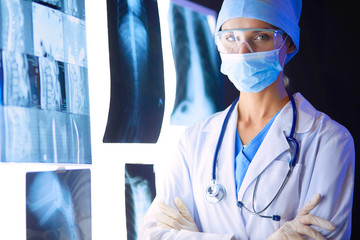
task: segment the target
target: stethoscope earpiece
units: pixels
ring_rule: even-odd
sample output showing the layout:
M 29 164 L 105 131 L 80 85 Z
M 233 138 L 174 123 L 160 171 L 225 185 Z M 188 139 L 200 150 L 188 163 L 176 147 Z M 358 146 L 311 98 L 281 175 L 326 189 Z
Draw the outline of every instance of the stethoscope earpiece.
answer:
M 220 184 L 213 183 L 206 188 L 206 192 L 205 196 L 207 201 L 210 203 L 216 203 L 222 200 L 226 194 L 226 191 L 224 187 Z

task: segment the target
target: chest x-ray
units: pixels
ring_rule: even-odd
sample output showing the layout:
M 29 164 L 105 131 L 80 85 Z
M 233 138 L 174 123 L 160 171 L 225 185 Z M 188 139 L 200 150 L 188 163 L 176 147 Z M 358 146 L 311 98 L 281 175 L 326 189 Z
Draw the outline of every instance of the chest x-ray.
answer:
M 168 15 L 171 40 L 174 59 L 176 72 L 176 97 L 173 111 L 171 117 L 171 123 L 175 125 L 191 125 L 222 109 L 224 92 L 223 94 L 222 80 L 220 76 L 220 72 L 219 59 L 211 30 L 215 22 L 215 16 L 203 13 L 197 9 L 184 5 L 178 4 L 182 1 L 176 1 L 177 3 L 170 4 L 169 13 Z
M 109 44 L 111 81 L 111 96 L 108 120 L 103 140 L 106 143 L 135 143 L 156 143 L 160 133 L 164 111 L 164 99 L 165 101 L 161 40 L 159 19 L 157 5 L 157 1 L 149 0 L 107 0 L 108 14 Z
M 90 125 L 88 85 L 86 40 L 84 6 L 84 0 L 0 0 L 0 148 L 0 162 L 31 162 L 64 163 L 91 163 Z
M 39 172 L 27 173 L 26 180 L 26 217 L 27 239 L 32 240 L 65 239 L 70 240 L 86 240 L 91 239 L 91 198 L 90 175 L 90 170 L 67 170 L 69 171 L 45 172 Z

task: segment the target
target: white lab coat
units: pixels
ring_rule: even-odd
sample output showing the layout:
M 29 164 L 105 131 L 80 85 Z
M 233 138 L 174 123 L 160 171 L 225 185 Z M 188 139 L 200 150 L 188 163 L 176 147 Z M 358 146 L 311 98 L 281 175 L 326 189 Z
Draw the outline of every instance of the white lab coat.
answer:
M 143 227 L 140 234 L 140 239 L 230 239 L 234 235 L 239 239 L 265 239 L 287 221 L 294 219 L 297 213 L 317 192 L 323 196 L 320 203 L 311 213 L 328 220 L 335 224 L 336 230 L 330 232 L 317 228 L 327 239 L 349 239 L 351 232 L 351 221 L 353 194 L 355 158 L 353 139 L 347 129 L 314 108 L 301 94 L 297 93 L 294 97 L 297 105 L 298 115 L 295 137 L 300 145 L 298 162 L 287 184 L 277 200 L 262 214 L 267 215 L 281 215 L 279 222 L 249 214 L 246 210 L 238 208 L 235 190 L 234 170 L 235 136 L 237 124 L 237 107 L 231 114 L 217 162 L 217 182 L 226 187 L 226 197 L 217 204 L 208 203 L 205 198 L 205 190 L 211 181 L 212 165 L 214 153 L 223 121 L 228 110 L 218 113 L 188 129 L 180 140 L 178 152 L 171 165 L 161 193 L 154 202 L 160 201 L 174 207 L 173 200 L 175 196 L 179 196 L 189 208 L 201 233 L 163 229 L 156 227 L 156 221 L 150 216 L 155 208 L 155 202 L 150 208 L 145 218 Z M 273 123 L 264 140 L 253 159 L 248 169 L 238 194 L 238 198 L 244 202 L 247 207 L 251 209 L 252 195 L 257 176 L 263 172 L 258 187 L 255 210 L 261 210 L 270 201 L 277 192 L 287 173 L 290 158 L 289 145 L 285 137 L 289 135 L 292 123 L 292 107 L 290 101 L 281 111 Z

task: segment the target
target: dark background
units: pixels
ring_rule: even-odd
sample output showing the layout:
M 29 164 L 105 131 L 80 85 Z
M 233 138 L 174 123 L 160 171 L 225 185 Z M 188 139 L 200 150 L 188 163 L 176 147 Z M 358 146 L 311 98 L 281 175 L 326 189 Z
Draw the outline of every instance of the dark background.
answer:
M 356 157 L 360 151 L 356 147 L 360 139 L 360 101 L 358 100 L 359 78 L 357 74 L 360 68 L 359 61 L 355 57 L 360 56 L 357 25 L 354 23 L 358 23 L 356 8 L 353 3 L 345 1 L 341 3 L 337 1 L 318 0 L 314 1 L 310 0 L 303 0 L 303 7 L 299 25 L 300 25 L 301 32 L 299 52 L 295 56 L 285 67 L 285 73 L 290 79 L 293 92 L 300 92 L 305 98 L 311 102 L 314 107 L 330 116 L 333 119 L 345 126 L 351 133 L 355 142 Z M 352 235 L 351 239 L 360 239 L 360 195 L 358 189 L 360 188 L 359 175 L 359 166 L 355 170 L 355 183 L 352 222 Z M 226 105 L 230 105 L 232 101 L 238 94 L 224 76 L 226 83 Z M 223 1 L 195 0 L 191 1 L 219 11 Z

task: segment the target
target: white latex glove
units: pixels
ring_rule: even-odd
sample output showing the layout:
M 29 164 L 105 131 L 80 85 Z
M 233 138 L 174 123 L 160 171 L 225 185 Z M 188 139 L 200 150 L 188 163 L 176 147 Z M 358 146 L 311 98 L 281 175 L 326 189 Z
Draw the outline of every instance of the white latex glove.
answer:
M 188 209 L 181 199 L 175 196 L 174 203 L 175 205 L 178 210 L 177 210 L 161 202 L 159 202 L 157 206 L 159 211 L 157 211 L 152 215 L 156 220 L 159 227 L 181 230 L 181 229 L 195 232 L 199 232 L 199 231 Z
M 330 231 L 335 229 L 334 225 L 330 222 L 326 220 L 316 216 L 309 214 L 319 203 L 321 198 L 321 194 L 316 194 L 298 213 L 294 219 L 285 223 L 275 232 L 266 240 L 279 240 L 302 239 L 306 239 L 302 236 L 306 236 L 316 240 L 321 240 L 325 239 L 319 232 L 309 226 L 311 225 L 315 225 Z

